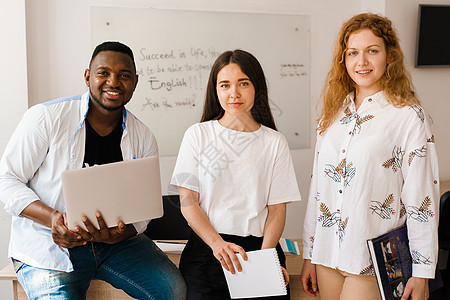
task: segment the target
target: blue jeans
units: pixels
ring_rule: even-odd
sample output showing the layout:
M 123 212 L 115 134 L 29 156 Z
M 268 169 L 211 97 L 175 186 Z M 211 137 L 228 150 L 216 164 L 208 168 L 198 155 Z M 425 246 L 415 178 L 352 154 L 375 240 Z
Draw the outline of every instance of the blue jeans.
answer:
M 130 296 L 137 299 L 186 299 L 186 286 L 181 274 L 176 267 L 160 249 L 156 246 L 152 240 L 143 235 L 139 235 L 125 241 L 111 245 L 102 243 L 90 242 L 85 245 L 69 249 L 70 257 L 74 267 L 74 272 L 64 272 L 37 268 L 24 264 L 17 272 L 18 279 L 30 299 L 85 299 L 90 282 L 94 278 L 106 281 L 116 288 L 124 291 Z

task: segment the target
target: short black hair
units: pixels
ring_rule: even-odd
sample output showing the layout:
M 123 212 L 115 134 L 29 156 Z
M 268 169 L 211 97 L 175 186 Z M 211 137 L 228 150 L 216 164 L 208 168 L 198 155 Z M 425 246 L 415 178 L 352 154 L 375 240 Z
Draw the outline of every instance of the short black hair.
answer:
M 103 51 L 109 51 L 120 52 L 128 55 L 131 59 L 133 63 L 134 68 L 136 71 L 136 67 L 132 50 L 126 45 L 116 41 L 107 41 L 100 44 L 94 49 L 89 65 L 89 67 L 91 66 L 92 62 L 99 53 Z

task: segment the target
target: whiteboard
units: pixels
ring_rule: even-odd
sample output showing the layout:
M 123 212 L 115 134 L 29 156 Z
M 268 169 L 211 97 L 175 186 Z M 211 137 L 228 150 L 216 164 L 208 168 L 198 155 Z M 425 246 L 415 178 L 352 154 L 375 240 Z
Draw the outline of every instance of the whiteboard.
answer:
M 152 130 L 157 139 L 161 156 L 177 155 L 185 130 L 191 125 L 200 121 L 209 72 L 214 61 L 225 50 L 243 49 L 253 54 L 261 63 L 268 81 L 270 103 L 278 130 L 284 134 L 291 149 L 309 148 L 310 104 L 309 88 L 310 74 L 310 21 L 309 16 L 289 15 L 187 11 L 101 7 L 91 7 L 91 36 L 93 48 L 104 41 L 111 40 L 119 41 L 127 45 L 133 50 L 139 76 L 138 85 L 132 99 L 126 107 Z

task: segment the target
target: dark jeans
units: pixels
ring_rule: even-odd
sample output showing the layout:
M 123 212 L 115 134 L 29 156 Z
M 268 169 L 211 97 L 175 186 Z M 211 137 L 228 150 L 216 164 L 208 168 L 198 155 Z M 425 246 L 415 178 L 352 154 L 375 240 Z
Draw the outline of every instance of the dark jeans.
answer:
M 37 268 L 24 264 L 17 272 L 18 279 L 26 292 L 29 299 L 67 299 L 74 300 L 86 298 L 86 292 L 93 278 L 104 280 L 113 286 L 124 291 L 133 298 L 140 299 L 165 299 L 169 300 L 186 298 L 186 287 L 183 279 L 178 269 L 158 247 L 150 239 L 143 235 L 139 235 L 125 241 L 111 245 L 102 243 L 90 242 L 86 245 L 69 249 L 70 257 L 74 267 L 74 272 L 66 272 Z

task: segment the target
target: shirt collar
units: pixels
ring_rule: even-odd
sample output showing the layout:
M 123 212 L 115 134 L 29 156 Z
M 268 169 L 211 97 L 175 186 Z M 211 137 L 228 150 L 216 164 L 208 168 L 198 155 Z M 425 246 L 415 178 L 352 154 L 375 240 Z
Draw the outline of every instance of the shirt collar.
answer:
M 89 91 L 84 94 L 83 94 L 81 99 L 82 103 L 81 107 L 80 108 L 80 114 L 81 118 L 76 130 L 82 128 L 86 119 L 87 113 L 89 109 L 90 100 L 90 96 Z M 128 116 L 127 111 L 124 107 L 122 110 L 123 118 L 122 127 L 125 131 L 126 127 L 127 118 Z
M 373 95 L 366 97 L 363 102 L 367 101 L 365 100 L 371 98 L 372 100 L 372 102 L 376 103 L 380 108 L 384 108 L 383 107 L 390 104 L 387 99 L 384 92 L 383 91 L 379 91 Z M 354 100 L 355 94 L 353 90 L 352 92 L 348 94 L 343 103 L 343 106 L 346 106 L 353 102 L 354 102 Z

